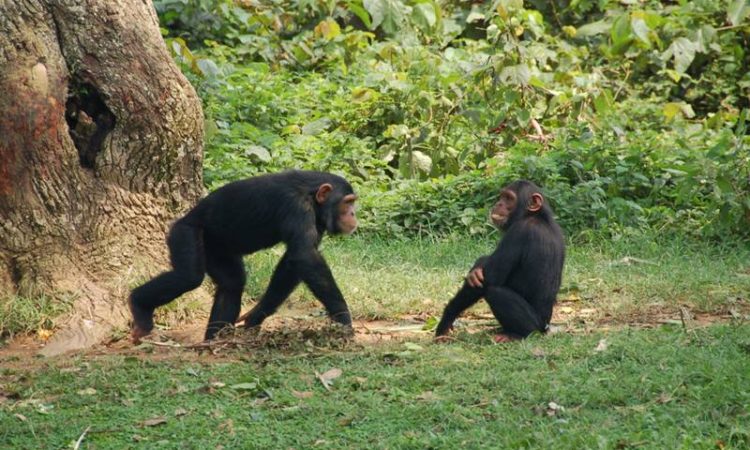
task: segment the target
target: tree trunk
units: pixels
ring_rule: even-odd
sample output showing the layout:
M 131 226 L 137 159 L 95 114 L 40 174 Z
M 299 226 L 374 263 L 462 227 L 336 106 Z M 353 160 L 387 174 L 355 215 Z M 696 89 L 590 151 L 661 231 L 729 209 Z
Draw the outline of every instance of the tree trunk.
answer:
M 74 300 L 74 314 L 43 350 L 46 355 L 87 346 L 104 338 L 112 326 L 124 326 L 129 316 L 125 307 L 128 291 L 147 257 L 157 269 L 166 265 L 164 242 L 165 229 L 173 217 L 195 202 L 202 193 L 202 156 L 203 128 L 201 104 L 194 91 L 171 59 L 159 31 L 157 16 L 150 0 L 0 0 L 0 296 L 31 299 L 43 295 Z

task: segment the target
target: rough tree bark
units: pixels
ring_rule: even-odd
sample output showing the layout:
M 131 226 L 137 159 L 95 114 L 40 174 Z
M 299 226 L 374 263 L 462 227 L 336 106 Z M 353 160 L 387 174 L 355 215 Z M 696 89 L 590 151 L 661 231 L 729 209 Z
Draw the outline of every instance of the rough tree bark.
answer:
M 87 346 L 104 338 L 112 325 L 125 325 L 128 315 L 125 307 L 128 288 L 133 281 L 133 268 L 156 256 L 160 267 L 165 262 L 164 233 L 171 219 L 197 200 L 202 192 L 202 161 L 203 121 L 199 99 L 170 57 L 159 31 L 157 17 L 150 0 L 0 0 L 0 229 L 0 296 L 19 296 L 30 300 L 43 294 L 74 299 L 74 314 L 43 350 L 46 355 Z

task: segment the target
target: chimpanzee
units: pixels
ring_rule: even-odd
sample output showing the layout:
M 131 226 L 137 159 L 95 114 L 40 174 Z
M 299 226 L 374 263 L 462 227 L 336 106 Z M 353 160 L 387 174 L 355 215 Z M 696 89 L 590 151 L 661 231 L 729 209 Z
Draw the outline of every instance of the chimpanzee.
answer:
M 133 315 L 132 338 L 135 343 L 153 330 L 153 313 L 156 308 L 199 286 L 207 272 L 215 284 L 216 290 L 205 337 L 212 340 L 221 329 L 233 326 L 241 310 L 241 295 L 246 279 L 242 257 L 281 242 L 286 243 L 286 251 L 275 269 L 265 293 L 245 318 L 245 327 L 258 326 L 280 306 L 300 282 L 304 282 L 323 304 L 332 320 L 351 328 L 351 316 L 346 303 L 318 247 L 325 232 L 336 234 L 351 234 L 357 227 L 354 204 L 357 198 L 351 186 L 345 179 L 329 173 L 306 171 L 290 171 L 260 176 L 230 183 L 211 193 L 172 226 L 167 238 L 172 268 L 132 291 L 128 304 Z
M 493 254 L 479 258 L 470 271 L 463 286 L 446 307 L 436 330 L 437 338 L 447 334 L 458 315 L 482 298 L 486 300 L 496 318 L 502 326 L 504 332 L 494 337 L 497 343 L 525 337 L 535 331 L 546 332 L 551 318 L 553 306 L 560 286 L 565 255 L 565 246 L 562 231 L 554 219 L 552 210 L 546 202 L 539 188 L 532 182 L 520 180 L 507 185 L 500 193 L 498 201 L 491 210 L 490 217 L 493 223 L 505 233 Z

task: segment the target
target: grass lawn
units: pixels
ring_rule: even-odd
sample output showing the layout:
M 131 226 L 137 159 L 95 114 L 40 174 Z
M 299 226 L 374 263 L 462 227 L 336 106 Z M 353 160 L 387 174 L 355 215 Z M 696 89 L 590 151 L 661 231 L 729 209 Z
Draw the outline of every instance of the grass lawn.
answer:
M 490 324 L 459 332 L 450 344 L 433 344 L 429 332 L 414 332 L 376 344 L 360 337 L 343 343 L 329 327 L 306 334 L 265 330 L 263 344 L 211 352 L 151 345 L 134 348 L 125 342 L 78 355 L 46 359 L 0 353 L 0 448 L 74 448 L 79 440 L 79 448 L 496 448 L 750 448 L 750 249 L 746 244 L 718 245 L 690 243 L 676 239 L 638 239 L 571 245 L 555 320 L 558 332 L 506 345 L 492 345 Z M 359 323 L 373 319 L 417 322 L 438 314 L 476 257 L 494 248 L 491 240 L 385 241 L 359 237 L 326 241 L 324 251 Z M 261 294 L 281 250 L 277 249 L 249 258 L 248 298 Z M 294 309 L 320 310 L 307 292 L 298 289 L 289 303 Z M 166 320 L 190 302 L 175 302 L 161 317 Z M 469 315 L 487 319 L 488 310 L 480 304 Z

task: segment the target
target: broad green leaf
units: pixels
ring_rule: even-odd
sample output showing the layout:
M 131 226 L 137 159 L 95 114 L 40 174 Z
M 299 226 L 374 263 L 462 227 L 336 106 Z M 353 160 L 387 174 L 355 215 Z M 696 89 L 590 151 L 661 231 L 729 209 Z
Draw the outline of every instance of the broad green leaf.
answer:
M 412 14 L 413 22 L 422 28 L 429 29 L 433 28 L 437 22 L 437 16 L 436 11 L 432 3 L 426 2 L 415 5 Z
M 671 80 L 672 79 L 675 82 L 679 82 L 682 78 L 683 74 L 681 74 L 674 70 L 670 69 L 665 69 L 663 72 L 667 74 Z
M 595 35 L 602 34 L 608 32 L 611 28 L 611 24 L 604 21 L 597 21 L 582 26 L 578 28 L 575 32 L 575 37 L 587 37 Z
M 680 102 L 680 106 L 682 114 L 687 118 L 691 118 L 695 117 L 695 113 L 691 105 L 687 103 L 683 102 Z
M 433 162 L 432 158 L 420 151 L 416 150 L 412 152 L 412 164 L 421 171 L 425 173 L 429 173 L 431 171 Z
M 390 124 L 383 134 L 385 137 L 396 138 L 407 136 L 409 132 L 409 128 L 403 124 Z
M 668 121 L 671 121 L 679 112 L 680 114 L 681 109 L 678 103 L 669 102 L 671 103 L 666 103 L 663 107 L 663 113 Z
M 633 18 L 631 21 L 631 26 L 632 30 L 636 37 L 643 43 L 650 47 L 651 43 L 649 38 L 649 34 L 650 30 L 648 26 L 644 20 L 640 18 Z
M 529 68 L 526 64 L 519 64 L 519 65 L 504 67 L 499 76 L 500 82 L 523 86 L 528 85 L 531 76 L 531 72 Z
M 740 25 L 750 12 L 750 1 L 746 0 L 735 0 L 729 7 L 727 13 L 728 18 L 731 24 L 734 26 Z
M 355 102 L 360 103 L 369 101 L 377 97 L 377 92 L 369 88 L 357 87 L 352 90 L 352 100 Z
M 538 36 L 542 36 L 545 30 L 544 27 L 544 18 L 540 12 L 532 9 L 528 9 L 523 11 L 521 16 L 528 27 L 530 29 Z
M 327 130 L 331 126 L 332 122 L 329 118 L 322 118 L 307 124 L 303 126 L 301 131 L 303 135 L 317 135 Z
M 691 118 L 695 116 L 692 106 L 684 102 L 670 102 L 663 105 L 663 113 L 668 121 L 673 120 L 677 114 L 681 114 L 687 118 Z
M 632 39 L 632 32 L 628 15 L 623 14 L 616 18 L 610 31 L 610 35 L 613 43 L 612 50 L 615 53 L 622 53 L 626 50 Z
M 363 4 L 365 8 L 369 13 L 372 19 L 371 29 L 375 29 L 379 26 L 387 33 L 392 34 L 399 30 L 400 26 L 403 22 L 405 12 L 407 8 L 400 0 L 364 0 Z
M 337 22 L 330 18 L 320 22 L 314 29 L 314 33 L 318 36 L 320 36 L 329 41 L 334 39 L 340 35 L 341 31 L 340 27 Z
M 598 113 L 604 113 L 609 112 L 614 102 L 612 96 L 608 90 L 603 90 L 598 96 L 594 98 L 594 104 L 595 108 Z
M 272 158 L 268 150 L 261 146 L 256 145 L 252 145 L 245 150 L 245 156 L 250 157 L 254 157 L 263 162 L 270 162 Z
M 281 130 L 281 134 L 284 135 L 296 135 L 301 134 L 301 129 L 297 124 L 293 124 L 285 127 Z
M 683 37 L 675 39 L 665 53 L 668 59 L 670 56 L 674 58 L 674 62 L 675 70 L 679 73 L 685 73 L 694 59 L 697 48 L 696 44 L 688 39 Z
M 485 20 L 485 15 L 482 13 L 478 11 L 471 11 L 466 18 L 466 23 L 480 22 Z
M 525 109 L 522 109 L 517 112 L 517 119 L 519 124 L 523 126 L 526 126 L 531 118 L 531 114 L 529 110 Z
M 198 67 L 202 75 L 208 78 L 216 77 L 220 72 L 219 68 L 213 60 L 209 59 L 205 59 L 201 58 L 201 59 L 196 60 L 197 67 Z
M 731 182 L 725 177 L 721 176 L 717 178 L 716 183 L 717 181 L 717 186 L 721 191 L 724 194 L 733 193 L 734 191 L 734 187 L 733 187 Z
M 492 6 L 492 10 L 495 10 L 501 18 L 506 19 L 514 12 L 523 8 L 523 0 L 496 0 Z
M 349 2 L 347 5 L 347 9 L 357 16 L 367 28 L 371 30 L 374 29 L 370 16 L 366 10 L 363 6 L 357 3 L 353 2 Z

